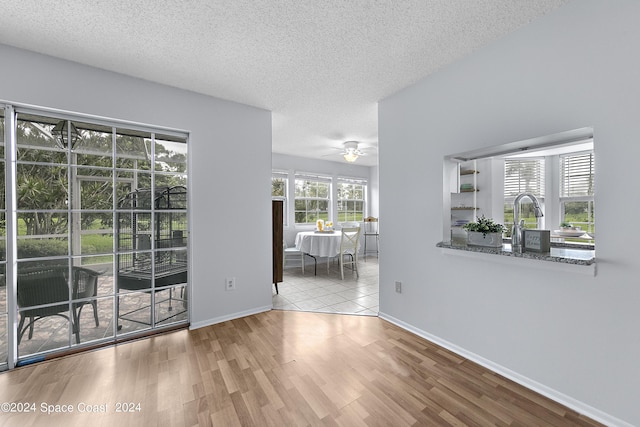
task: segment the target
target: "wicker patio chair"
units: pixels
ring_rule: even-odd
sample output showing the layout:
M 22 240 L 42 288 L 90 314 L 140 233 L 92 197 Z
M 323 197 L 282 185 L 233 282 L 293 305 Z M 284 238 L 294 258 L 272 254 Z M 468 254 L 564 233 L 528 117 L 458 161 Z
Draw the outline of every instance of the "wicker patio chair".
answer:
M 49 316 L 59 316 L 69 320 L 77 343 L 80 343 L 79 328 L 79 318 L 84 305 L 92 304 L 96 326 L 99 326 L 96 299 L 73 302 L 71 318 L 66 314 L 69 310 L 69 291 L 68 268 L 64 266 L 46 266 L 21 270 L 18 274 L 17 283 L 17 298 L 19 307 L 36 307 L 20 311 L 20 319 L 18 329 L 18 344 L 28 328 L 30 340 L 33 336 L 34 325 L 36 321 Z M 100 273 L 81 267 L 73 267 L 72 296 L 73 301 L 95 297 L 97 293 L 97 279 Z M 38 306 L 58 303 L 62 303 L 43 307 Z M 29 322 L 25 325 L 27 318 Z
M 81 300 L 97 296 L 97 280 L 100 274 L 93 270 L 81 267 L 73 267 L 73 285 L 72 300 Z M 95 299 L 73 302 L 73 309 L 74 325 L 77 329 L 76 334 L 77 339 L 79 335 L 79 320 L 83 306 L 89 303 L 93 308 L 94 319 L 96 327 L 99 327 L 99 322 L 97 306 L 97 302 Z
M 61 304 L 29 309 L 20 311 L 20 319 L 18 329 L 18 345 L 28 327 L 29 331 L 28 339 L 32 339 L 33 335 L 34 325 L 36 321 L 49 316 L 60 316 L 71 322 L 73 329 L 76 334 L 76 342 L 79 342 L 79 337 L 72 319 L 66 314 L 69 310 L 69 287 L 65 272 L 69 270 L 65 267 L 55 266 L 46 266 L 35 268 L 25 269 L 19 272 L 17 278 L 17 298 L 19 307 L 32 307 L 61 302 Z M 27 317 L 30 321 L 25 325 Z

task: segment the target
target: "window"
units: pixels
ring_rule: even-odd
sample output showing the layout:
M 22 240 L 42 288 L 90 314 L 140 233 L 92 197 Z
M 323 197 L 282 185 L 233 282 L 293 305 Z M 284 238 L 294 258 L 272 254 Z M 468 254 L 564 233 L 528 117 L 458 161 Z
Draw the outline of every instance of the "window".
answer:
M 566 222 L 570 223 L 575 227 L 577 226 L 590 233 L 595 232 L 594 223 L 594 158 L 593 151 L 564 155 L 560 156 L 560 212 L 561 222 Z
M 367 190 L 367 179 L 355 177 L 335 177 L 313 173 L 295 173 L 291 171 L 272 170 L 272 199 L 284 201 L 284 226 L 315 224 L 317 220 L 332 220 L 336 222 L 362 222 L 365 218 Z M 291 196 L 293 192 L 293 202 Z
M 286 213 L 288 212 L 287 199 L 287 190 L 288 176 L 286 172 L 272 172 L 272 200 L 283 200 L 283 225 L 286 226 L 288 225 L 288 217 Z
M 0 114 L 0 120 L 7 123 L 0 125 L 0 235 L 1 242 L 0 271 L 2 275 L 0 286 L 0 368 L 5 365 L 12 369 L 19 361 L 47 352 L 67 351 L 70 347 L 115 341 L 121 335 L 145 333 L 149 330 L 188 322 L 187 277 L 188 214 L 187 209 L 187 134 L 132 125 L 123 126 L 105 120 L 65 117 L 61 114 L 7 106 Z M 15 168 L 4 172 L 4 157 L 16 156 Z M 47 316 L 29 325 L 30 318 L 42 316 L 43 305 Z M 18 289 L 7 293 L 4 276 L 11 291 L 15 279 Z M 18 252 L 6 254 L 5 247 L 16 247 Z M 6 208 L 4 193 L 5 185 L 8 196 Z M 14 340 L 5 340 L 6 335 L 13 336 Z M 10 303 L 15 309 L 7 310 Z
M 329 209 L 331 205 L 331 201 L 330 197 L 331 191 L 331 178 L 324 176 L 302 175 L 296 174 L 295 181 L 295 224 L 308 224 L 315 223 L 318 219 L 329 220 Z
M 544 211 L 545 167 L 544 158 L 528 158 L 524 159 L 516 158 L 506 158 L 504 168 L 504 224 L 507 229 L 508 236 L 513 225 L 513 204 L 516 197 L 522 193 L 531 193 L 537 198 Z M 525 228 L 536 228 L 537 224 L 537 219 L 533 212 L 533 203 L 523 203 L 520 213 L 520 219 L 525 219 Z
M 366 181 L 353 179 L 342 178 L 338 178 L 337 190 L 338 196 L 337 204 L 338 222 L 359 222 L 363 221 L 364 217 L 366 186 Z
M 272 199 L 286 199 L 287 176 L 286 173 L 273 173 L 272 178 Z
M 536 220 L 529 198 L 523 198 L 520 208 L 520 219 L 524 219 L 526 229 L 537 226 L 551 231 L 552 238 L 565 242 L 595 245 L 594 230 L 594 163 L 595 159 L 593 128 L 586 127 L 563 132 L 445 156 L 443 166 L 444 177 L 443 194 L 444 217 L 443 242 L 451 242 L 457 223 L 454 214 L 457 209 L 468 209 L 468 205 L 460 205 L 453 196 L 458 192 L 459 171 L 460 163 L 469 161 L 482 162 L 481 170 L 488 170 L 489 174 L 480 174 L 476 179 L 481 179 L 478 194 L 474 193 L 480 202 L 470 207 L 479 215 L 483 214 L 505 225 L 509 238 L 513 222 L 513 203 L 518 194 L 531 193 L 540 203 L 544 216 Z M 556 232 L 563 221 L 582 228 L 585 233 L 575 238 L 563 236 Z

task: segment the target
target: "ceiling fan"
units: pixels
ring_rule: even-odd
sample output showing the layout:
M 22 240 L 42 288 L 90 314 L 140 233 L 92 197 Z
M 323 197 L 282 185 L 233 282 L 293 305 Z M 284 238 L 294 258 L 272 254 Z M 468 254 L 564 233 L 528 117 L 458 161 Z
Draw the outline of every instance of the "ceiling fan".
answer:
M 360 142 L 351 140 L 352 141 L 344 141 L 342 151 L 339 153 L 347 162 L 352 163 L 356 161 L 359 156 L 366 156 L 367 154 L 358 148 Z
M 356 161 L 358 157 L 362 155 L 367 155 L 358 149 L 358 141 L 345 141 L 344 144 L 344 151 L 342 154 L 346 161 L 352 163 Z

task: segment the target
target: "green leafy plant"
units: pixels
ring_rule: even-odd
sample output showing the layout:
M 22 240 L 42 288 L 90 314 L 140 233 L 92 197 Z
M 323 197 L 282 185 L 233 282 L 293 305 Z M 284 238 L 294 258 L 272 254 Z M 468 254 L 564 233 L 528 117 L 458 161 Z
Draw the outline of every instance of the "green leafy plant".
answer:
M 495 223 L 492 218 L 487 218 L 483 215 L 474 222 L 468 223 L 462 227 L 467 231 L 482 232 L 484 237 L 488 233 L 500 232 L 501 233 L 505 231 L 505 227 L 501 224 Z
M 562 222 L 560 225 L 561 228 L 571 228 L 574 226 L 571 223 L 567 222 Z

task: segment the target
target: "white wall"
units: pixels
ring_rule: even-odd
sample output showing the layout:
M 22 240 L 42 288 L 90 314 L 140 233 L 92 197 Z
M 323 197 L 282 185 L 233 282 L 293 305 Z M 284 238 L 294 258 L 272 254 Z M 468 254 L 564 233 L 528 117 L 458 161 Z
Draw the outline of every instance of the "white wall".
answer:
M 272 158 L 272 166 L 273 170 L 286 171 L 291 175 L 297 172 L 302 172 L 315 173 L 330 176 L 334 179 L 339 176 L 367 179 L 367 193 L 366 215 L 378 217 L 379 205 L 378 188 L 379 186 L 377 168 L 342 162 L 329 161 L 286 155 L 278 153 L 273 153 Z M 310 226 L 296 226 L 293 221 L 293 216 L 291 216 L 289 224 L 284 231 L 286 241 L 289 246 L 293 246 L 296 234 L 303 229 L 310 229 Z
M 271 216 L 270 199 L 271 153 L 271 112 L 217 99 L 5 46 L 0 44 L 0 100 L 10 101 L 189 131 L 191 234 L 191 281 L 192 326 L 196 327 L 271 308 Z M 225 277 L 236 277 L 237 289 L 233 292 L 224 292 Z M 238 153 L 252 153 L 239 160 Z
M 637 159 L 640 154 L 640 46 L 640 2 L 629 0 L 578 0 L 382 101 L 379 106 L 380 214 L 385 220 L 381 235 L 380 278 L 380 310 L 383 316 L 421 334 L 440 339 L 538 389 L 611 424 L 640 424 L 640 287 L 639 228 L 624 226 L 626 217 L 639 214 Z M 442 237 L 442 160 L 445 155 L 580 128 L 593 125 L 596 159 L 597 276 L 593 277 L 499 262 L 494 258 L 473 259 L 444 255 L 435 245 Z M 403 280 L 403 294 L 394 293 L 393 280 Z M 415 232 L 407 236 L 407 222 Z

